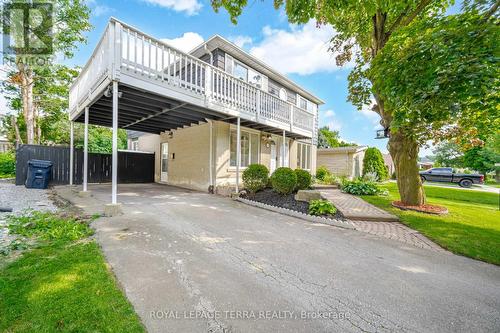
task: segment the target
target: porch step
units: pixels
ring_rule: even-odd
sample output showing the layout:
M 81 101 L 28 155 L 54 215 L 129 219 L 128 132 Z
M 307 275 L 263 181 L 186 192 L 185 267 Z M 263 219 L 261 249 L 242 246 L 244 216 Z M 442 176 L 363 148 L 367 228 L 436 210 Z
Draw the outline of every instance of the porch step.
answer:
M 399 220 L 396 216 L 389 213 L 370 204 L 358 197 L 348 194 L 342 192 L 338 189 L 321 189 L 320 192 L 324 198 L 332 202 L 339 211 L 343 214 L 345 218 L 352 220 L 365 221 L 398 222 Z

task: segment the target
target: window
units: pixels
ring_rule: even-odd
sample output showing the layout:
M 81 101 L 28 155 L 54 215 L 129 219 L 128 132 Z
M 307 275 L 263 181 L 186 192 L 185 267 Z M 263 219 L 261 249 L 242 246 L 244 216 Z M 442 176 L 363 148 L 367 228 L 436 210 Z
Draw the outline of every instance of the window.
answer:
M 238 78 L 245 81 L 248 81 L 248 68 L 239 63 L 235 61 L 234 63 L 233 70 L 233 75 Z
M 134 138 L 130 140 L 132 141 L 131 142 L 130 149 L 134 151 L 138 151 L 139 149 L 138 142 L 138 138 Z
M 255 133 L 250 133 L 245 131 L 241 131 L 241 136 L 240 140 L 241 148 L 241 156 L 240 167 L 246 167 L 250 164 L 258 163 L 259 157 L 259 135 Z M 230 167 L 236 167 L 237 157 L 237 133 L 236 129 L 232 129 L 230 133 Z
M 282 100 L 286 101 L 287 99 L 287 93 L 285 89 L 284 88 L 280 88 L 279 93 L 279 98 Z
M 237 61 L 231 56 L 227 54 L 225 56 L 225 71 L 230 74 L 231 74 L 236 77 L 247 82 L 248 80 L 248 68 L 244 65 L 241 63 Z
M 310 170 L 311 166 L 311 145 L 307 144 L 299 143 L 297 145 L 297 168 L 303 169 L 306 170 Z
M 305 110 L 306 110 L 308 105 L 307 100 L 301 97 L 299 97 L 299 107 Z

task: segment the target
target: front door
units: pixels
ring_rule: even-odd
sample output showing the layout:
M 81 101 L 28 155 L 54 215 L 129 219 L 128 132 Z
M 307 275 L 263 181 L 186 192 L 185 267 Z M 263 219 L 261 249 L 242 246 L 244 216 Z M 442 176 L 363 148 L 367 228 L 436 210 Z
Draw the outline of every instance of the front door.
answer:
M 276 168 L 277 162 L 277 151 L 275 142 L 271 142 L 271 148 L 270 167 L 270 173 L 273 173 Z
M 168 143 L 162 143 L 161 146 L 161 179 L 160 177 L 161 182 L 167 182 L 168 180 Z

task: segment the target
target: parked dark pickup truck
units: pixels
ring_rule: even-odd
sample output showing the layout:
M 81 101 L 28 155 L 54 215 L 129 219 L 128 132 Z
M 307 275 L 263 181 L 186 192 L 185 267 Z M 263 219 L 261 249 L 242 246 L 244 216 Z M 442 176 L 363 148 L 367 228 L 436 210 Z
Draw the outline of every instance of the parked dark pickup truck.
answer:
M 460 174 L 454 173 L 452 168 L 432 168 L 432 169 L 421 171 L 420 174 L 422 181 L 445 182 L 458 183 L 462 187 L 470 188 L 473 184 L 482 184 L 484 180 L 484 176 L 479 174 Z

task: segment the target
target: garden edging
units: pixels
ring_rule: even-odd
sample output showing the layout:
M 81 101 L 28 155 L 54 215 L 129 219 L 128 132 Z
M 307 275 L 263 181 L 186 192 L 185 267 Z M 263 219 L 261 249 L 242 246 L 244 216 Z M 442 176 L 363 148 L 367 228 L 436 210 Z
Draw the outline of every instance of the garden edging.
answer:
M 343 228 L 348 229 L 356 229 L 353 225 L 347 221 L 344 221 L 316 216 L 309 215 L 288 209 L 269 205 L 259 202 L 239 197 L 234 200 L 253 206 L 261 208 L 301 219 L 312 222 L 325 224 Z

